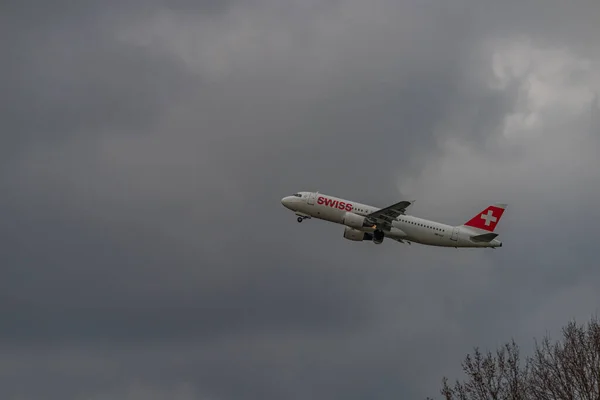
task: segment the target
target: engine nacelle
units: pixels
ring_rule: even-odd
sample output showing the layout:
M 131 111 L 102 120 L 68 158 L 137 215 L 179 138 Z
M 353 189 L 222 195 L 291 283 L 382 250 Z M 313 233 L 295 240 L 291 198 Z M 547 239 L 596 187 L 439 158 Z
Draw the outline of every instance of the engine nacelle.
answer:
M 359 229 L 365 226 L 365 217 L 350 212 L 346 212 L 343 218 L 343 219 L 342 223 L 347 226 L 352 228 Z
M 369 233 L 360 231 L 361 230 L 354 229 L 349 227 L 345 227 L 343 237 L 349 240 L 356 241 L 372 240 L 374 236 Z

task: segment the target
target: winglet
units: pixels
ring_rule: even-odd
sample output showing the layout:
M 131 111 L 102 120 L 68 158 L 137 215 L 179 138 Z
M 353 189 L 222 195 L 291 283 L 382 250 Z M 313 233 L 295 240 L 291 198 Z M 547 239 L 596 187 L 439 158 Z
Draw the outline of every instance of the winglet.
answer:
M 495 203 L 497 204 L 491 205 L 472 218 L 467 222 L 463 225 L 476 229 L 490 232 L 494 231 L 502 216 L 508 204 L 500 203 Z

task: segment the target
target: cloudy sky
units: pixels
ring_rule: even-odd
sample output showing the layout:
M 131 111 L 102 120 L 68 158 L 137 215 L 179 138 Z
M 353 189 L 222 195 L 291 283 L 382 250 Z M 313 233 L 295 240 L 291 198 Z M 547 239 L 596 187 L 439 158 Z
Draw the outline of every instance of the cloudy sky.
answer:
M 3 2 L 0 14 L 1 49 L 0 245 L 0 397 L 9 400 L 169 400 L 421 398 L 438 395 L 442 376 L 461 378 L 460 360 L 475 346 L 492 349 L 514 336 L 527 352 L 536 337 L 556 331 L 571 318 L 583 321 L 599 309 L 600 299 L 595 227 L 600 221 L 600 110 L 596 96 L 600 91 L 600 3 L 596 0 L 483 1 L 479 0 L 278 0 L 113 0 L 78 2 L 29 0 Z M 510 204 L 498 228 L 504 248 L 496 250 L 454 250 L 385 242 L 380 246 L 343 240 L 343 227 L 312 220 L 299 225 L 279 199 L 298 190 L 316 190 L 382 207 L 404 199 L 416 200 L 410 211 L 415 215 L 460 225 L 493 201 Z

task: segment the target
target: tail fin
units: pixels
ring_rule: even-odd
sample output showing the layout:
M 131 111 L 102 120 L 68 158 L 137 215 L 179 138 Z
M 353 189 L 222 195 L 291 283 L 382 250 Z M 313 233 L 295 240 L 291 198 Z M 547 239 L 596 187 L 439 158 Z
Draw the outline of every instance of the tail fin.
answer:
M 480 230 L 491 232 L 495 231 L 495 228 L 499 222 L 506 208 L 507 204 L 495 203 L 497 204 L 491 205 L 475 216 L 463 225 Z

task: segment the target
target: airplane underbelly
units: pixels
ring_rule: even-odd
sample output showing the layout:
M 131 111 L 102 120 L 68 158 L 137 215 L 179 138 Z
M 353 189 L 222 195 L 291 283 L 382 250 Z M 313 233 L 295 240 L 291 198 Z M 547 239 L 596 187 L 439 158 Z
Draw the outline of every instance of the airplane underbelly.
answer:
M 407 240 L 412 240 L 413 242 L 422 244 L 426 245 L 437 246 L 443 246 L 443 240 L 440 236 L 436 235 L 432 232 L 426 231 L 418 228 L 407 232 L 408 236 Z
M 458 241 L 456 240 L 452 240 L 450 237 L 450 233 L 443 233 L 439 240 L 440 246 L 449 247 L 456 247 L 458 243 Z
M 432 245 L 433 243 L 433 237 L 427 232 L 424 231 L 420 229 L 419 230 L 417 234 L 417 235 L 419 243 L 425 244 L 428 245 Z
M 328 207 L 320 207 L 315 210 L 316 213 L 315 217 L 331 222 L 338 223 L 342 223 L 345 212 L 341 210 L 335 209 Z

